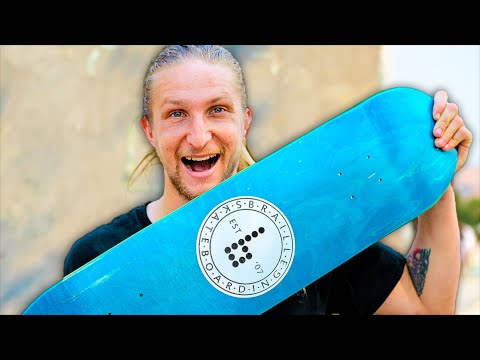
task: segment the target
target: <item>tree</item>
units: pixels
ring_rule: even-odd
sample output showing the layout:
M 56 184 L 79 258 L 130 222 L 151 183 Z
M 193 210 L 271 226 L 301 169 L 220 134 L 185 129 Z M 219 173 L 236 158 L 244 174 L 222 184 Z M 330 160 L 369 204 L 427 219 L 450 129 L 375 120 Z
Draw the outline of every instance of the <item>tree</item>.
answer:
M 480 237 L 479 230 L 480 232 L 480 197 L 473 197 L 465 199 L 457 192 L 455 193 L 458 221 L 470 225 L 474 230 L 478 240 Z

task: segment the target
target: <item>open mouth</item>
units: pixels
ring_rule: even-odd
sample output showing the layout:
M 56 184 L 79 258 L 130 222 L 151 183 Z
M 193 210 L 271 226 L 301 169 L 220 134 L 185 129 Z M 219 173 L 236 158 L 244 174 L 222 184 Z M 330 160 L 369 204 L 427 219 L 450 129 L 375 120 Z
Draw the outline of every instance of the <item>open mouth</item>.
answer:
M 219 158 L 219 154 L 216 154 L 212 155 L 206 155 L 208 156 L 193 158 L 195 157 L 182 157 L 181 161 L 182 161 L 189 170 L 196 172 L 201 172 L 206 171 L 214 167 L 214 166 Z

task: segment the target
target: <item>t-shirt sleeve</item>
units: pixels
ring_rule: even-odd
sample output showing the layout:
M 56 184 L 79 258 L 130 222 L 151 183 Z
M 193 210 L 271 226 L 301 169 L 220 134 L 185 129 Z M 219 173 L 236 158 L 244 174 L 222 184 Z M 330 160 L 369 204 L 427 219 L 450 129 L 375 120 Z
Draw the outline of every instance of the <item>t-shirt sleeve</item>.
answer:
M 114 246 L 116 242 L 112 237 L 110 232 L 106 231 L 103 227 L 100 227 L 95 230 L 85 235 L 76 241 L 74 243 L 65 257 L 63 275 L 65 276 L 79 268 Z
M 364 250 L 346 262 L 335 269 L 332 273 L 332 280 L 331 301 L 329 301 L 329 313 L 349 314 L 358 315 L 367 315 L 374 314 L 377 309 L 381 306 L 398 282 L 403 272 L 406 261 L 404 256 L 390 247 L 380 242 L 377 242 Z

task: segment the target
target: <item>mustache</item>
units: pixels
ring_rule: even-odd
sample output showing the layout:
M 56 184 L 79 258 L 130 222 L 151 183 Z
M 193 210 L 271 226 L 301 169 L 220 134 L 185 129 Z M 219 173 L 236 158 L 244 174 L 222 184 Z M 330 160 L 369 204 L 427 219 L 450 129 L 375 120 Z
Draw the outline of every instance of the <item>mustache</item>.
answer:
M 186 156 L 193 156 L 209 154 L 215 154 L 224 155 L 225 153 L 225 147 L 223 146 L 218 147 L 220 148 L 207 147 L 200 149 L 189 149 L 178 150 L 176 153 L 176 157 L 179 159 Z

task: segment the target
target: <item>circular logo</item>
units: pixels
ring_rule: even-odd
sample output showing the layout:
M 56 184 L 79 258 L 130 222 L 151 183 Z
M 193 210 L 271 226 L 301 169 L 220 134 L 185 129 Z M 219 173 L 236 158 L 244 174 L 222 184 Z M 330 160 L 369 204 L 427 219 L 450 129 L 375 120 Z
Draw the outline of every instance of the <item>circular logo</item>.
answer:
M 294 256 L 295 242 L 294 236 L 290 223 L 283 213 L 274 204 L 257 197 L 248 196 L 231 198 L 218 205 L 206 216 L 198 232 L 196 248 L 198 262 L 203 273 L 212 285 L 224 293 L 236 297 L 251 297 L 263 294 L 275 287 L 284 278 L 290 267 Z

